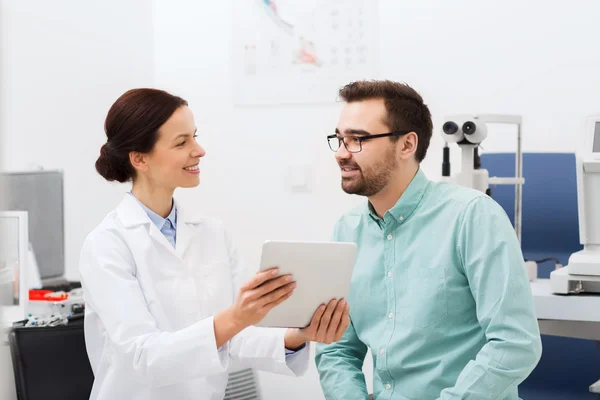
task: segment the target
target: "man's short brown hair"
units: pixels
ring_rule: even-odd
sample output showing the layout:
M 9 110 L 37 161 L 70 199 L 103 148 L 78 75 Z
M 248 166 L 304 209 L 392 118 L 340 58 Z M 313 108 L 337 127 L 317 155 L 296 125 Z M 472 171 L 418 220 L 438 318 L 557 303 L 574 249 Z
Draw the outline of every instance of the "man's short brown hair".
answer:
M 384 122 L 392 132 L 403 131 L 414 131 L 418 137 L 418 144 L 415 157 L 419 163 L 424 159 L 431 140 L 433 126 L 430 111 L 420 95 L 412 88 L 406 84 L 387 80 L 378 81 L 358 81 L 350 83 L 340 89 L 338 96 L 347 103 L 372 99 L 383 99 L 387 112 L 387 116 Z M 397 141 L 400 137 L 391 137 L 391 141 Z

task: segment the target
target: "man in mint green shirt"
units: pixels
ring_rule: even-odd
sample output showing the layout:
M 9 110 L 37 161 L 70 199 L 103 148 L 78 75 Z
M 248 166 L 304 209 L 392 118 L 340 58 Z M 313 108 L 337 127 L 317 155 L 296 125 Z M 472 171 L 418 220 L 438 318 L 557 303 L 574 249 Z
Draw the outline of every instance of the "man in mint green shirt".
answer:
M 341 113 L 335 134 L 327 137 L 341 170 L 343 191 L 367 197 L 368 201 L 341 217 L 335 227 L 333 240 L 355 242 L 359 249 L 349 297 L 351 323 L 340 342 L 318 346 L 316 360 L 323 391 L 328 400 L 366 399 L 368 395 L 362 369 L 367 350 L 371 350 L 374 368 L 374 399 L 379 400 L 518 399 L 517 387 L 533 370 L 541 355 L 541 342 L 530 289 L 519 244 L 511 224 L 502 208 L 484 193 L 451 184 L 430 182 L 419 167 L 426 154 L 432 134 L 431 114 L 419 94 L 407 85 L 388 81 L 354 82 L 341 89 L 340 96 L 346 103 Z

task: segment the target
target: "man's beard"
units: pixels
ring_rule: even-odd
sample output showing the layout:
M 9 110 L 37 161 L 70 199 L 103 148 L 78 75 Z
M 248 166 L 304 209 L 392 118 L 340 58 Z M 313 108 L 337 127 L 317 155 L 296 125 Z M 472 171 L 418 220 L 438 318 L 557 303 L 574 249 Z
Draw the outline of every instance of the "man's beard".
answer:
M 349 178 L 342 178 L 341 186 L 344 191 L 349 194 L 354 194 L 369 197 L 375 195 L 385 188 L 394 172 L 398 167 L 396 156 L 396 148 L 392 147 L 387 151 L 383 160 L 378 161 L 374 164 L 364 169 L 360 168 L 357 164 L 349 162 L 340 165 L 341 168 L 348 167 L 357 168 L 359 173 L 358 176 Z

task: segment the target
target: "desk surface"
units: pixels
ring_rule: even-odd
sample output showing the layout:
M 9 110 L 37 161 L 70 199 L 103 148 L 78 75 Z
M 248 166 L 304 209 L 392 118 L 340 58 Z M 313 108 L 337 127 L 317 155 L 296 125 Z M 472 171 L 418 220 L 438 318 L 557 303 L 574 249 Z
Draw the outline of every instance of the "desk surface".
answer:
M 557 295 L 552 293 L 549 279 L 539 279 L 531 283 L 531 286 L 537 318 L 540 319 L 589 322 L 600 322 L 600 295 L 581 294 L 573 295 Z

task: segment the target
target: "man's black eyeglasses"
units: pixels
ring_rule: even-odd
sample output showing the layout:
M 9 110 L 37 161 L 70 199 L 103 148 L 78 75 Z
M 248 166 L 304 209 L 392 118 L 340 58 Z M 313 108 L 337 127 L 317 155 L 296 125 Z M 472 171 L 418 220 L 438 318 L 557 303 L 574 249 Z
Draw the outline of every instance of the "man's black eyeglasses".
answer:
M 359 153 L 362 149 L 362 142 L 365 141 L 383 137 L 402 136 L 412 131 L 399 131 L 397 132 L 393 132 L 380 134 L 357 136 L 347 136 L 341 137 L 336 134 L 328 135 L 327 138 L 330 149 L 336 153 L 339 149 L 343 142 L 345 147 L 350 153 Z

